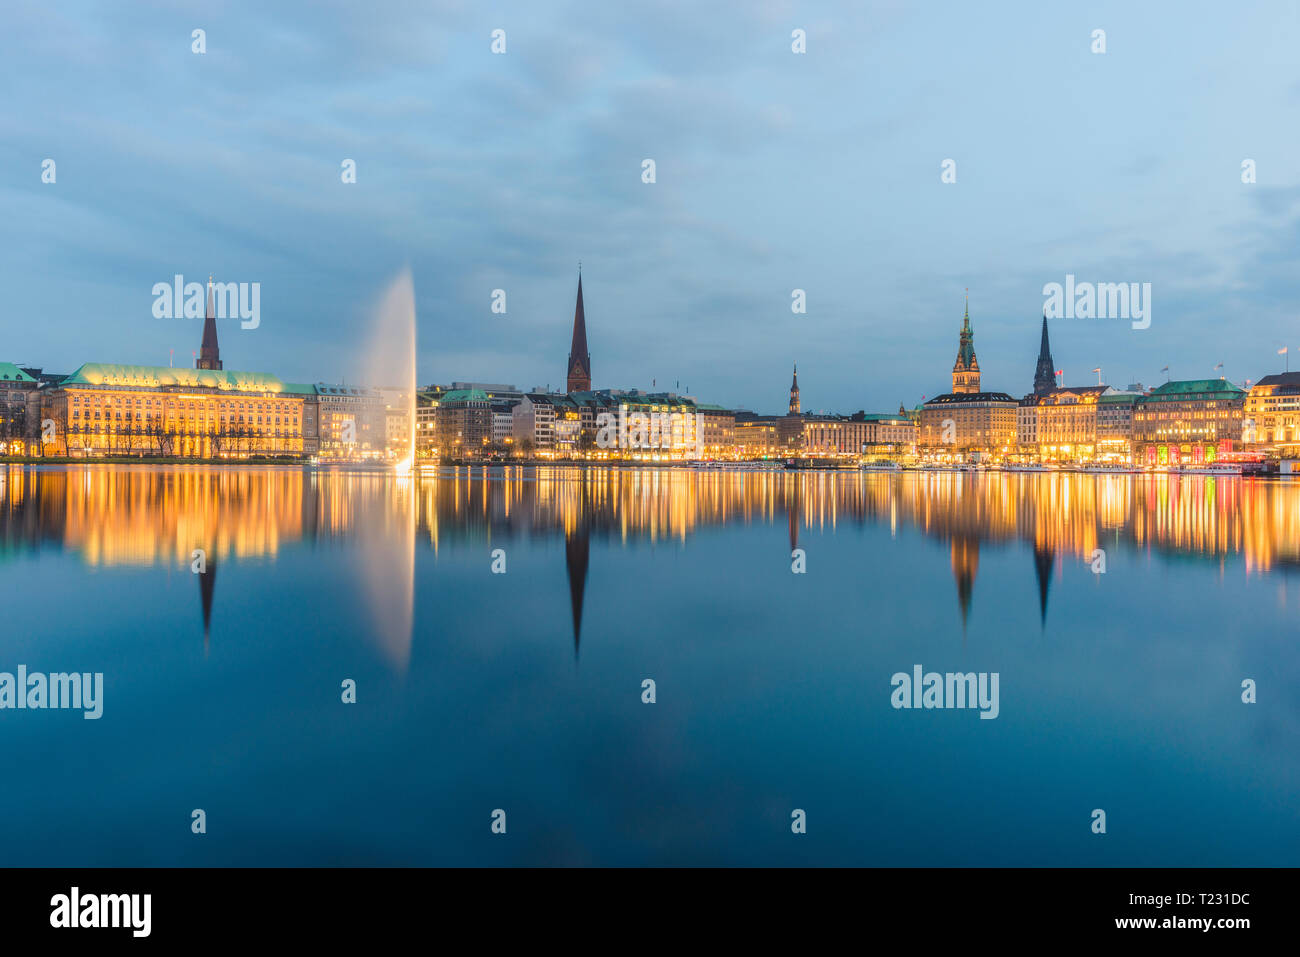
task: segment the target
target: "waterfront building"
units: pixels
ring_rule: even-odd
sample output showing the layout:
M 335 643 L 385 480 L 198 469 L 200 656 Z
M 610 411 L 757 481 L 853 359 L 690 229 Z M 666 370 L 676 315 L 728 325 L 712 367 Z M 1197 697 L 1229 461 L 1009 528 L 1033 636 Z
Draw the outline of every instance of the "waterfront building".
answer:
M 918 444 L 933 456 L 943 458 L 959 458 L 1009 455 L 1015 450 L 1017 439 L 1017 401 L 1006 393 L 981 391 L 981 375 L 974 347 L 967 300 L 959 341 L 959 349 L 952 373 L 952 392 L 931 398 L 922 405 Z
M 868 425 L 864 440 L 864 452 L 872 457 L 894 459 L 915 455 L 918 441 L 918 425 L 916 420 L 901 409 L 898 415 L 858 412 L 853 418 L 860 418 Z
M 696 410 L 700 417 L 704 449 L 709 456 L 730 456 L 734 454 L 736 445 L 735 428 L 735 413 L 715 404 L 696 403 Z
M 1099 398 L 1117 391 L 1109 385 L 1053 388 L 1046 393 L 1033 396 L 1035 449 L 1041 461 L 1084 462 L 1092 461 L 1096 456 L 1098 407 Z
M 435 443 L 442 458 L 480 455 L 492 440 L 493 428 L 491 399 L 485 391 L 478 389 L 452 389 L 444 394 L 439 400 L 435 416 Z
M 734 413 L 734 435 L 736 454 L 742 458 L 764 458 L 777 455 L 781 451 L 778 428 L 778 424 L 781 420 L 781 416 L 759 415 L 743 409 Z
M 210 458 L 244 458 L 254 455 L 302 455 L 303 396 L 271 374 L 219 370 L 85 363 L 48 393 L 42 404 L 42 416 L 55 422 L 51 453 L 77 457 L 111 455 Z
M 1016 413 L 1016 427 L 1017 445 L 1021 453 L 1036 456 L 1038 443 L 1037 428 L 1037 418 L 1038 396 L 1032 392 L 1022 398 L 1018 403 Z
M 513 443 L 513 409 L 518 404 L 518 400 L 504 399 L 492 399 L 490 403 L 491 415 L 491 444 L 497 447 Z
M 39 436 L 39 417 L 31 408 L 32 400 L 37 396 L 39 383 L 37 377 L 11 363 L 1 362 L 0 367 L 0 454 L 23 454 L 27 451 L 29 439 L 33 430 Z
M 555 400 L 557 396 L 547 393 L 536 392 L 525 394 L 512 410 L 512 436 L 514 443 L 523 451 L 552 452 L 555 447 L 555 422 L 557 411 Z
M 1133 462 L 1132 438 L 1134 410 L 1143 393 L 1134 389 L 1124 391 L 1117 390 L 1100 396 L 1097 401 L 1096 448 L 1096 459 L 1103 462 Z
M 383 393 L 374 388 L 318 383 L 303 388 L 311 390 L 306 400 L 313 407 L 318 435 L 318 453 L 322 459 L 346 461 L 380 460 L 394 457 L 388 447 L 388 409 Z
M 1250 448 L 1279 454 L 1283 458 L 1296 458 L 1300 453 L 1300 373 L 1287 373 L 1264 376 L 1251 387 L 1244 404 L 1243 440 Z
M 441 398 L 448 390 L 440 386 L 434 386 L 417 391 L 415 412 L 416 420 L 416 437 L 417 455 L 421 457 L 431 457 L 437 453 L 437 426 L 436 417 Z
M 1133 414 L 1133 447 L 1136 463 L 1146 465 L 1197 464 L 1214 461 L 1223 455 L 1237 451 L 1241 445 L 1246 391 L 1223 378 L 1167 382 L 1138 398 Z

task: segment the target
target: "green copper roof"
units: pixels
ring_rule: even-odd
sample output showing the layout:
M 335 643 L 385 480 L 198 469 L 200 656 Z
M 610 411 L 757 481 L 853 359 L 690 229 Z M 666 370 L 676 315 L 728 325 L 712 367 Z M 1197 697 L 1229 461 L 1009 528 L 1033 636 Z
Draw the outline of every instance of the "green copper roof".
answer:
M 1168 382 L 1152 390 L 1151 394 L 1143 398 L 1148 400 L 1179 399 L 1204 395 L 1208 397 L 1228 399 L 1245 397 L 1246 391 L 1225 379 L 1221 379 L 1185 380 Z
M 284 383 L 276 376 L 264 373 L 99 363 L 85 363 L 60 384 L 64 386 L 74 385 L 117 386 L 144 388 L 175 387 L 210 388 L 228 391 L 253 392 L 284 392 Z
M 291 394 L 315 395 L 317 391 L 315 385 L 311 384 L 289 383 L 283 383 L 283 392 Z
M 0 381 L 19 382 L 35 382 L 36 380 L 12 363 L 6 362 L 0 362 Z
M 440 400 L 442 404 L 447 404 L 460 401 L 487 401 L 488 397 L 487 393 L 479 389 L 453 390 L 444 393 Z

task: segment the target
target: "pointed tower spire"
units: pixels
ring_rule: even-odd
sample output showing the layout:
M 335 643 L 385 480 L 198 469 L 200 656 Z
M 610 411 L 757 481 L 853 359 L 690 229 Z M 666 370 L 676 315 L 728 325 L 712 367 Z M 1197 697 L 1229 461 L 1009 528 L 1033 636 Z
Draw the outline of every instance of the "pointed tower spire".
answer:
M 1056 389 L 1055 366 L 1051 354 L 1048 333 L 1047 318 L 1044 312 L 1042 323 L 1040 343 L 1040 351 L 1035 371 L 1033 389 L 1035 395 L 1042 397 L 1050 394 Z
M 591 369 L 590 356 L 588 352 L 582 287 L 581 264 L 579 264 L 579 276 L 570 354 L 568 360 L 567 393 L 588 391 L 591 389 Z
M 222 370 L 223 366 L 220 358 L 217 334 L 213 279 L 210 274 L 208 284 L 207 301 L 200 353 L 196 363 L 196 369 Z
M 793 370 L 792 384 L 790 389 L 789 410 L 789 415 L 796 415 L 800 414 L 800 392 L 797 380 L 797 362 Z
M 978 363 L 973 346 L 973 331 L 970 325 L 969 314 L 969 297 L 967 289 L 964 317 L 959 339 L 959 350 L 952 372 L 952 393 L 976 393 L 980 391 L 980 373 Z

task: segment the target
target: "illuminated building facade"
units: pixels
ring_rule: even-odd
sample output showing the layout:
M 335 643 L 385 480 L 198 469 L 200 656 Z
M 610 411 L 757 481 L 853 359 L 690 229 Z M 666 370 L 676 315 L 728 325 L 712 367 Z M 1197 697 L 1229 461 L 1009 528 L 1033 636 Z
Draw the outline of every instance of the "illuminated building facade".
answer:
M 1096 456 L 1098 400 L 1103 396 L 1115 392 L 1109 385 L 1056 388 L 1045 394 L 1033 396 L 1032 408 L 1035 420 L 1033 428 L 1036 450 L 1042 461 L 1092 461 Z
M 323 459 L 346 461 L 380 460 L 393 457 L 387 447 L 388 427 L 388 411 L 384 396 L 378 389 L 317 383 L 303 388 L 307 391 L 306 400 L 313 405 L 319 437 L 318 454 Z
M 1275 452 L 1286 458 L 1295 458 L 1300 452 L 1300 372 L 1288 373 L 1264 376 L 1250 390 L 1244 403 L 1243 441 L 1252 448 Z
M 1100 462 L 1132 462 L 1133 417 L 1136 406 L 1143 393 L 1139 391 L 1116 391 L 1100 396 L 1097 401 L 1096 456 Z
M 746 458 L 762 458 L 780 454 L 781 448 L 778 427 L 781 417 L 766 415 L 760 415 L 747 411 L 737 411 L 734 415 L 734 429 L 735 447 L 739 456 Z
M 480 389 L 453 389 L 442 395 L 436 410 L 436 443 L 442 457 L 455 457 L 481 454 L 483 450 L 492 440 L 492 401 L 486 392 Z
M 302 425 L 304 397 L 270 374 L 216 370 L 86 363 L 44 397 L 42 416 L 54 421 L 53 453 L 77 457 L 112 455 L 199 458 L 246 458 L 250 456 L 297 456 L 303 453 Z
M 697 403 L 696 410 L 700 417 L 704 447 L 707 454 L 715 456 L 728 456 L 733 454 L 736 448 L 735 429 L 735 413 L 718 405 Z
M 933 457 L 943 458 L 987 455 L 997 457 L 1014 453 L 1017 445 L 1017 401 L 1004 392 L 981 392 L 981 376 L 973 345 L 968 302 L 959 339 L 959 350 L 952 374 L 952 392 L 934 397 L 923 404 L 920 417 L 918 445 Z
M 31 421 L 39 416 L 30 415 L 29 408 L 38 386 L 37 379 L 12 363 L 4 362 L 0 364 L 0 454 L 21 454 L 26 451 L 28 437 L 34 430 L 38 435 L 40 430 L 31 428 L 39 423 Z
M 1133 442 L 1135 462 L 1151 466 L 1205 463 L 1215 461 L 1223 454 L 1235 451 L 1241 442 L 1246 391 L 1225 379 L 1170 381 L 1138 399 L 1133 414 Z

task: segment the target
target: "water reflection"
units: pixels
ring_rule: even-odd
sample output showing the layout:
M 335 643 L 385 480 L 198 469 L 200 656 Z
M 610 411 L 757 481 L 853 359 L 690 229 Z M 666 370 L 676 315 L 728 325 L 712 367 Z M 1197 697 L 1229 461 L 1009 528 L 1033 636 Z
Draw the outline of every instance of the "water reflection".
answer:
M 1029 547 L 1042 624 L 1046 622 L 1052 575 L 1062 560 L 1089 562 L 1098 548 L 1126 547 L 1222 560 L 1236 555 L 1249 575 L 1300 566 L 1300 484 L 1207 476 L 961 473 L 696 473 L 691 471 L 548 468 L 465 468 L 400 480 L 384 474 L 286 469 L 122 468 L 90 466 L 66 468 L 10 468 L 0 472 L 0 553 L 10 562 L 49 548 L 68 552 L 90 566 L 137 565 L 188 569 L 193 548 L 206 549 L 208 570 L 198 583 L 205 648 L 214 622 L 216 570 L 222 563 L 274 558 L 289 543 L 320 544 L 343 538 L 355 546 L 357 581 L 366 599 L 380 650 L 400 670 L 410 658 L 417 551 L 473 547 L 500 540 L 563 538 L 575 655 L 579 652 L 592 539 L 615 548 L 635 540 L 684 542 L 705 526 L 786 524 L 788 536 L 773 537 L 773 549 L 798 549 L 801 529 L 832 533 L 842 525 L 887 524 L 892 535 L 910 528 L 947 546 L 963 627 L 973 612 L 981 545 L 1021 542 Z

